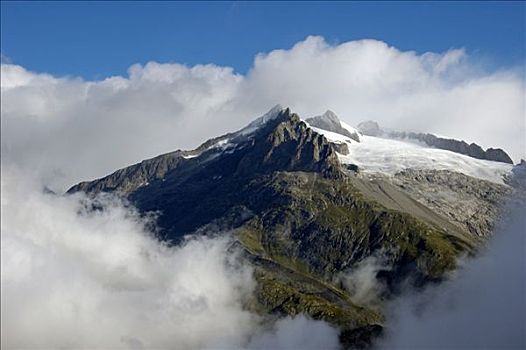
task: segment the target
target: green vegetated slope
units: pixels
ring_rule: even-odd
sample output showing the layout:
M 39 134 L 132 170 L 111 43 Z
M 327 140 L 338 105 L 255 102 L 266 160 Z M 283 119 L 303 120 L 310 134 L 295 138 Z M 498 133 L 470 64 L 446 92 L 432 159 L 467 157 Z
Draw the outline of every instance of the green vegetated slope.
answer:
M 340 166 L 334 146 L 325 137 L 316 133 L 287 109 L 251 133 L 234 133 L 209 141 L 195 151 L 179 151 L 148 160 L 95 181 L 82 183 L 72 188 L 69 192 L 82 191 L 93 193 L 100 191 L 116 192 L 126 196 L 142 212 L 158 212 L 161 238 L 176 242 L 185 234 L 207 234 L 211 232 L 230 232 L 235 236 L 247 262 L 255 266 L 256 292 L 248 307 L 261 314 L 278 315 L 293 315 L 304 313 L 315 319 L 325 320 L 342 329 L 341 340 L 347 346 L 366 346 L 372 337 L 379 333 L 384 319 L 380 309 L 358 304 L 336 278 L 368 257 L 381 254 L 388 268 L 380 273 L 388 292 L 394 292 L 401 283 L 408 278 L 417 285 L 439 280 L 454 267 L 458 256 L 473 249 L 476 243 L 468 234 L 428 208 L 413 200 L 400 190 L 386 184 L 367 184 Z M 216 147 L 218 141 L 234 144 L 228 148 Z
M 383 272 L 387 284 L 394 288 L 407 277 L 420 284 L 438 280 L 455 267 L 457 255 L 470 250 L 472 246 L 468 239 L 464 239 L 419 220 L 407 213 L 389 209 L 363 195 L 352 184 L 352 179 L 330 179 L 314 173 L 296 172 L 279 172 L 259 180 L 251 185 L 263 192 L 256 200 L 266 203 L 261 212 L 233 231 L 257 267 L 258 300 L 264 307 L 265 312 L 276 312 L 293 315 L 302 312 L 315 318 L 328 321 L 346 330 L 382 324 L 383 317 L 378 310 L 355 304 L 346 292 L 332 282 L 338 273 L 346 270 L 366 258 L 378 252 L 385 255 L 390 269 Z

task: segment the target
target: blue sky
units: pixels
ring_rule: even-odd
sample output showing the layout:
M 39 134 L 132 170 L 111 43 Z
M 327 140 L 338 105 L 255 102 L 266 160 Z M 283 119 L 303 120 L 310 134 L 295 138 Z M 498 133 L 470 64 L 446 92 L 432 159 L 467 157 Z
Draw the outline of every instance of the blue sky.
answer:
M 402 50 L 413 50 L 419 53 L 428 51 L 441 52 L 454 47 L 465 47 L 468 53 L 477 55 L 489 65 L 494 67 L 522 65 L 525 55 L 525 25 L 526 7 L 524 2 L 383 2 L 379 3 L 369 2 L 258 2 L 254 3 L 214 2 L 188 3 L 180 2 L 1 2 L 1 53 L 13 62 L 35 71 L 62 75 L 81 76 L 87 79 L 100 79 L 111 75 L 124 74 L 131 64 L 151 61 L 184 63 L 189 65 L 209 63 L 234 67 L 236 72 L 244 73 L 251 67 L 255 54 L 279 48 L 288 48 L 309 35 L 322 35 L 331 43 L 367 38 L 379 39 Z

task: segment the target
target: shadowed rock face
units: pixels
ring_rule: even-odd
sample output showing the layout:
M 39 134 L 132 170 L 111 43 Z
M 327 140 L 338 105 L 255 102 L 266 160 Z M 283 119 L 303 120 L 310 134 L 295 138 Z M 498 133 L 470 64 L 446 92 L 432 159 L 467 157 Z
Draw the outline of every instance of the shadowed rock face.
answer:
M 420 133 L 400 131 L 382 130 L 377 123 L 373 121 L 367 121 L 359 124 L 357 129 L 363 134 L 369 136 L 378 136 L 396 139 L 412 139 L 424 143 L 429 146 L 454 152 L 466 155 L 474 158 L 513 164 L 512 160 L 506 152 L 501 149 L 488 148 L 485 152 L 479 145 L 473 143 L 469 144 L 464 141 L 443 138 L 427 133 Z
M 488 148 L 486 151 L 485 159 L 490 160 L 507 163 L 509 164 L 513 164 L 513 160 L 509 157 L 505 151 L 499 148 L 496 149 L 492 148 Z
M 123 194 L 129 194 L 144 186 L 149 186 L 153 182 L 177 177 L 171 173 L 182 167 L 177 173 L 182 179 L 208 171 L 214 177 L 253 175 L 277 171 L 310 171 L 319 172 L 329 176 L 338 176 L 339 163 L 334 146 L 326 138 L 310 129 L 296 114 L 292 114 L 289 109 L 284 109 L 251 134 L 241 132 L 227 134 L 207 141 L 194 150 L 171 152 L 116 171 L 108 176 L 94 181 L 82 182 L 69 189 L 68 193 L 82 191 L 90 193 L 103 192 L 117 192 Z M 229 142 L 233 145 L 226 149 L 216 145 Z
M 346 136 L 360 143 L 359 134 L 351 132 L 342 126 L 340 120 L 333 111 L 327 110 L 323 115 L 310 118 L 306 119 L 306 120 L 311 126 L 333 132 Z
M 236 167 L 237 174 L 269 173 L 275 171 L 313 171 L 335 176 L 340 166 L 334 147 L 326 138 L 310 129 L 296 114 L 290 114 L 288 108 L 255 134 L 254 138 L 238 147 L 245 149 L 242 157 Z
M 114 192 L 126 197 L 143 213 L 158 212 L 159 237 L 175 243 L 187 234 L 204 234 L 228 231 L 237 238 L 236 244 L 243 250 L 246 261 L 254 266 L 257 285 L 252 307 L 259 312 L 287 315 L 305 313 L 316 319 L 328 321 L 342 329 L 341 340 L 346 347 L 365 347 L 382 330 L 383 316 L 380 310 L 356 304 L 335 277 L 373 255 L 382 252 L 389 267 L 377 274 L 386 285 L 388 293 L 396 290 L 408 275 L 419 285 L 439 280 L 456 265 L 456 257 L 471 251 L 477 243 L 470 232 L 453 223 L 439 211 L 428 208 L 424 199 L 417 202 L 403 186 L 383 182 L 373 183 L 349 173 L 339 164 L 336 145 L 311 129 L 294 114 L 287 109 L 278 111 L 253 130 L 228 134 L 208 141 L 194 151 L 178 151 L 159 156 L 118 171 L 104 178 L 75 185 L 68 192 L 84 191 L 89 193 Z M 402 185 L 412 186 L 410 181 L 425 181 L 411 174 Z
M 133 192 L 138 188 L 152 181 L 161 179 L 170 171 L 176 168 L 185 161 L 185 151 L 176 151 L 170 153 L 164 154 L 154 158 L 142 161 L 142 162 L 116 171 L 112 174 L 98 180 L 92 181 L 82 182 L 70 188 L 66 193 L 72 193 L 80 191 L 88 193 L 105 192 L 116 192 L 124 194 Z

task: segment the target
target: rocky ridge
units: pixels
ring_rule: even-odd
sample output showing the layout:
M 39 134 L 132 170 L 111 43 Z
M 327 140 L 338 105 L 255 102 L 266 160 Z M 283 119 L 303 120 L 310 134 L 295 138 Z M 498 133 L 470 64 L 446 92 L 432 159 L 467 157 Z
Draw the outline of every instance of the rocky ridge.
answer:
M 499 148 L 489 148 L 485 151 L 478 145 L 474 143 L 469 144 L 464 141 L 439 137 L 432 134 L 401 131 L 385 130 L 380 127 L 375 121 L 367 121 L 359 124 L 357 129 L 365 135 L 372 136 L 378 136 L 396 139 L 407 139 L 421 142 L 429 146 L 462 154 L 478 159 L 494 161 L 513 164 L 513 161 L 505 151 Z

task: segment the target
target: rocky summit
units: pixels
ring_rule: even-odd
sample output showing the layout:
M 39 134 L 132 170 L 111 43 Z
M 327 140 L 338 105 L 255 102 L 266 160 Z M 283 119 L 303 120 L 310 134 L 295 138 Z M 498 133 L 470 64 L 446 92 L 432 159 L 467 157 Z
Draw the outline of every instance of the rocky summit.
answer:
M 234 246 L 243 251 L 242 258 L 254 267 L 257 286 L 253 298 L 247 302 L 247 309 L 263 314 L 283 316 L 303 313 L 314 319 L 324 320 L 339 328 L 342 346 L 349 348 L 366 348 L 382 331 L 384 320 L 383 303 L 396 294 L 403 285 L 411 284 L 416 288 L 443 280 L 456 267 L 457 257 L 475 253 L 491 232 L 499 214 L 499 206 L 516 189 L 510 180 L 504 182 L 501 177 L 513 178 L 513 167 L 504 156 L 487 151 L 484 160 L 473 159 L 468 171 L 463 168 L 433 168 L 438 162 L 422 163 L 418 157 L 461 157 L 465 164 L 472 156 L 413 144 L 403 169 L 397 164 L 372 165 L 379 157 L 367 159 L 368 152 L 389 142 L 402 142 L 381 138 L 381 128 L 370 122 L 358 131 L 348 127 L 332 112 L 304 120 L 288 109 L 277 107 L 242 130 L 209 140 L 195 150 L 168 153 L 119 170 L 101 179 L 81 183 L 71 188 L 68 193 L 83 191 L 89 194 L 111 192 L 126 198 L 143 213 L 157 213 L 160 239 L 176 244 L 186 235 L 229 234 L 235 238 Z M 370 258 L 381 259 L 381 266 L 374 276 L 384 288 L 372 302 L 357 298 L 342 279 Z M 342 145 L 346 146 L 348 154 L 342 151 Z M 393 173 L 383 169 L 397 169 Z
M 322 115 L 306 119 L 306 122 L 311 126 L 346 136 L 358 142 L 360 141 L 359 136 L 357 131 L 349 128 L 344 127 L 339 119 L 335 113 L 329 110 L 328 110 Z

